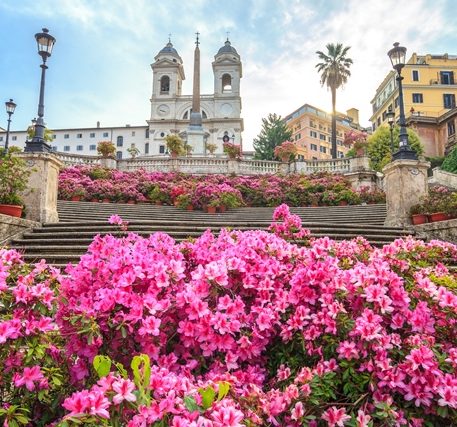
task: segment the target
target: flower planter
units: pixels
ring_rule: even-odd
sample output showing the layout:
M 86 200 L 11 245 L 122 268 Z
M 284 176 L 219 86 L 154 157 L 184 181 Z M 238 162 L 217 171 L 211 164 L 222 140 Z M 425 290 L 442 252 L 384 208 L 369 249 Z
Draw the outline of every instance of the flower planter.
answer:
M 70 200 L 75 202 L 80 201 L 81 201 L 81 196 L 72 196 Z
M 423 224 L 428 222 L 428 215 L 424 214 L 415 214 L 411 216 L 412 224 L 415 225 Z
M 348 204 L 349 203 L 345 200 L 341 200 L 340 202 L 339 200 L 339 206 L 347 206 Z
M 110 203 L 110 199 L 106 198 L 103 198 L 102 201 L 102 203 Z
M 216 212 L 216 207 L 214 206 L 208 206 L 207 209 L 207 213 L 211 214 L 215 214 Z
M 98 202 L 100 201 L 96 198 L 92 198 L 91 200 L 90 198 L 90 202 Z
M 186 210 L 189 211 L 193 211 L 194 209 L 193 205 L 187 205 Z
M 0 214 L 2 214 L 6 215 L 20 218 L 22 214 L 23 207 L 18 205 L 14 205 L 0 204 Z
M 434 222 L 443 221 L 448 219 L 447 214 L 443 212 L 438 212 L 436 213 L 430 214 L 429 217 L 430 222 Z
M 218 207 L 218 209 L 220 213 L 224 213 L 226 210 L 227 209 L 225 205 L 222 205 Z
M 127 204 L 136 204 L 136 201 L 134 200 L 129 200 L 128 199 Z

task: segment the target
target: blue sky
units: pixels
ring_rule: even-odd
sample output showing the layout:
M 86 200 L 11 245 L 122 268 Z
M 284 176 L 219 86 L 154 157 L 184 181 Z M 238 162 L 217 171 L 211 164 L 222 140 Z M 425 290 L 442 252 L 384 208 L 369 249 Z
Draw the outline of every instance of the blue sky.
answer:
M 211 63 L 216 52 L 222 46 L 229 30 L 231 43 L 240 53 L 243 64 L 243 77 L 241 85 L 245 129 L 243 139 L 245 148 L 252 148 L 252 140 L 260 131 L 262 117 L 275 113 L 285 116 L 306 102 L 329 111 L 331 104 L 329 92 L 320 86 L 319 77 L 314 67 L 317 61 L 315 50 L 324 50 L 328 42 L 340 42 L 351 47 L 350 54 L 354 61 L 350 82 L 337 94 L 337 107 L 340 112 L 352 107 L 359 108 L 361 125 L 368 125 L 371 110 L 370 101 L 390 66 L 386 53 L 396 40 L 407 47 L 409 53 L 457 54 L 457 22 L 454 0 L 344 0 L 197 0 L 191 1 L 121 0 L 0 0 L 0 38 L 4 45 L 0 57 L 0 100 L 14 99 L 18 105 L 12 121 L 12 130 L 24 129 L 36 115 L 40 72 L 34 34 L 46 26 L 57 39 L 47 75 L 45 119 L 49 128 L 91 127 L 99 120 L 103 126 L 142 125 L 149 118 L 152 75 L 150 65 L 158 51 L 165 45 L 170 34 L 174 45 L 183 59 L 186 75 L 182 93 L 190 94 L 192 85 L 192 62 L 195 32 L 200 31 L 202 63 L 202 93 L 213 93 L 213 79 Z M 6 127 L 6 113 L 0 114 L 0 127 Z

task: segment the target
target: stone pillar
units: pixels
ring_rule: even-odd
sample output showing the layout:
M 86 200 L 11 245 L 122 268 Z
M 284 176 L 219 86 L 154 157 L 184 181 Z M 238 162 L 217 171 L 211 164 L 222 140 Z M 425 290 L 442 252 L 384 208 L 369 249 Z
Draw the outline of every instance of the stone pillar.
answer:
M 385 226 L 407 226 L 411 224 L 410 217 L 410 208 L 414 205 L 420 203 L 422 198 L 428 194 L 428 185 L 427 170 L 431 163 L 418 160 L 404 160 L 400 159 L 392 162 L 385 166 L 383 170 L 385 177 L 385 186 L 387 210 L 387 214 L 385 222 Z
M 370 170 L 370 166 L 369 157 L 365 155 L 364 156 L 360 156 L 352 158 L 350 158 L 351 172 L 367 171 Z
M 109 158 L 102 157 L 100 160 L 100 163 L 101 167 L 109 169 L 117 169 L 117 160 L 114 158 L 109 157 Z
M 230 159 L 229 157 L 227 165 L 228 169 L 228 171 L 227 169 L 228 174 L 233 174 L 238 175 L 239 173 L 239 165 L 240 161 L 236 159 Z
M 63 167 L 63 164 L 53 153 L 33 152 L 18 153 L 17 156 L 25 160 L 31 171 L 27 188 L 22 194 L 26 210 L 26 219 L 43 223 L 46 222 L 59 222 L 57 207 L 58 183 L 59 170 Z
M 368 171 L 364 171 L 345 173 L 344 175 L 350 182 L 352 189 L 356 191 L 360 191 L 362 187 L 368 187 L 371 191 L 375 190 L 381 186 L 378 183 L 378 176 L 376 171 L 370 171 L 366 170 Z

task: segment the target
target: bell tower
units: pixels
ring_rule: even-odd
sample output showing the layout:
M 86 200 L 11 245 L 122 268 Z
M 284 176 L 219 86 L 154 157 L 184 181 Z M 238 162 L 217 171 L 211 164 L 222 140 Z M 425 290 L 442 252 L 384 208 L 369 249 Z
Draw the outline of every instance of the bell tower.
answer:
M 212 64 L 214 76 L 214 93 L 216 97 L 240 97 L 240 80 L 242 76 L 242 66 L 240 57 L 235 48 L 231 44 L 228 37 L 226 41 L 215 56 L 215 60 Z

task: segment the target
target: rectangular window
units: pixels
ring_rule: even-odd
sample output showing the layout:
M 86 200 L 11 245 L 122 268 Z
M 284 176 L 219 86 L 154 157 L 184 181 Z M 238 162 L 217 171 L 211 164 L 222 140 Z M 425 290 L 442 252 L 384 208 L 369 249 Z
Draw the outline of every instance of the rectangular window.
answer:
M 454 83 L 454 76 L 452 71 L 441 71 L 440 74 L 440 83 L 444 85 L 453 85 Z
M 315 151 L 319 150 L 318 149 L 316 144 L 310 144 L 310 146 L 311 150 Z
M 16 141 L 17 140 L 17 136 L 12 136 L 12 141 Z
M 412 70 L 412 80 L 415 81 L 419 81 L 419 71 L 417 70 Z
M 145 131 L 145 138 L 148 139 L 149 137 L 149 129 L 148 127 Z
M 64 134 L 64 139 L 69 139 L 69 134 Z
M 423 94 L 421 93 L 413 93 L 412 96 L 412 102 L 415 103 L 423 103 Z
M 380 126 L 381 124 L 381 119 L 379 116 L 377 120 L 377 125 Z
M 454 108 L 455 108 L 456 105 L 455 100 L 455 95 L 453 94 L 443 94 L 443 98 L 444 108 L 449 108 L 447 109 Z
M 145 143 L 145 154 L 149 154 L 149 143 Z M 148 132 L 148 129 L 147 130 Z
M 65 152 L 69 152 L 70 150 L 70 146 L 64 146 L 64 150 Z
M 340 151 L 336 152 L 338 153 L 338 158 L 344 158 L 344 153 Z
M 385 121 L 386 120 L 386 116 L 387 112 L 386 109 L 382 114 L 382 120 Z
M 83 145 L 77 145 L 77 151 L 83 151 Z
M 455 124 L 454 120 L 452 120 L 447 123 L 448 132 L 448 136 L 456 135 L 455 134 Z
M 95 137 L 95 133 L 90 133 L 90 138 L 94 138 Z
M 313 131 L 310 131 L 310 136 L 314 138 L 317 138 L 317 132 Z
M 3 136 L 0 136 L 0 141 L 3 141 Z
M 92 145 L 90 145 L 89 148 L 90 151 L 95 151 L 96 149 L 96 145 L 94 144 Z
M 122 151 L 117 151 L 116 156 L 116 157 L 118 160 L 122 159 Z
M 56 139 L 56 135 L 54 133 L 52 136 L 54 140 Z
M 394 101 L 395 108 L 397 108 L 399 105 L 399 99 L 397 96 Z
M 135 131 L 132 131 L 131 136 L 135 136 Z
M 323 134 L 319 134 L 320 141 L 321 140 L 326 141 L 326 136 Z
M 57 151 L 57 148 L 59 147 L 55 146 L 52 146 L 52 151 Z
M 159 152 L 160 154 L 164 154 L 165 152 L 165 147 L 164 145 L 160 145 L 159 148 Z
M 108 132 L 104 132 L 103 135 L 104 138 L 108 137 Z
M 316 128 L 316 125 L 314 121 L 312 120 L 310 120 L 310 127 L 315 128 Z
M 83 138 L 82 137 L 82 133 L 79 133 L 75 136 L 79 139 Z
M 327 148 L 323 146 L 320 146 L 320 152 L 326 154 L 327 152 Z
M 342 146 L 343 145 L 343 141 L 341 140 L 337 140 L 337 144 L 338 146 Z

